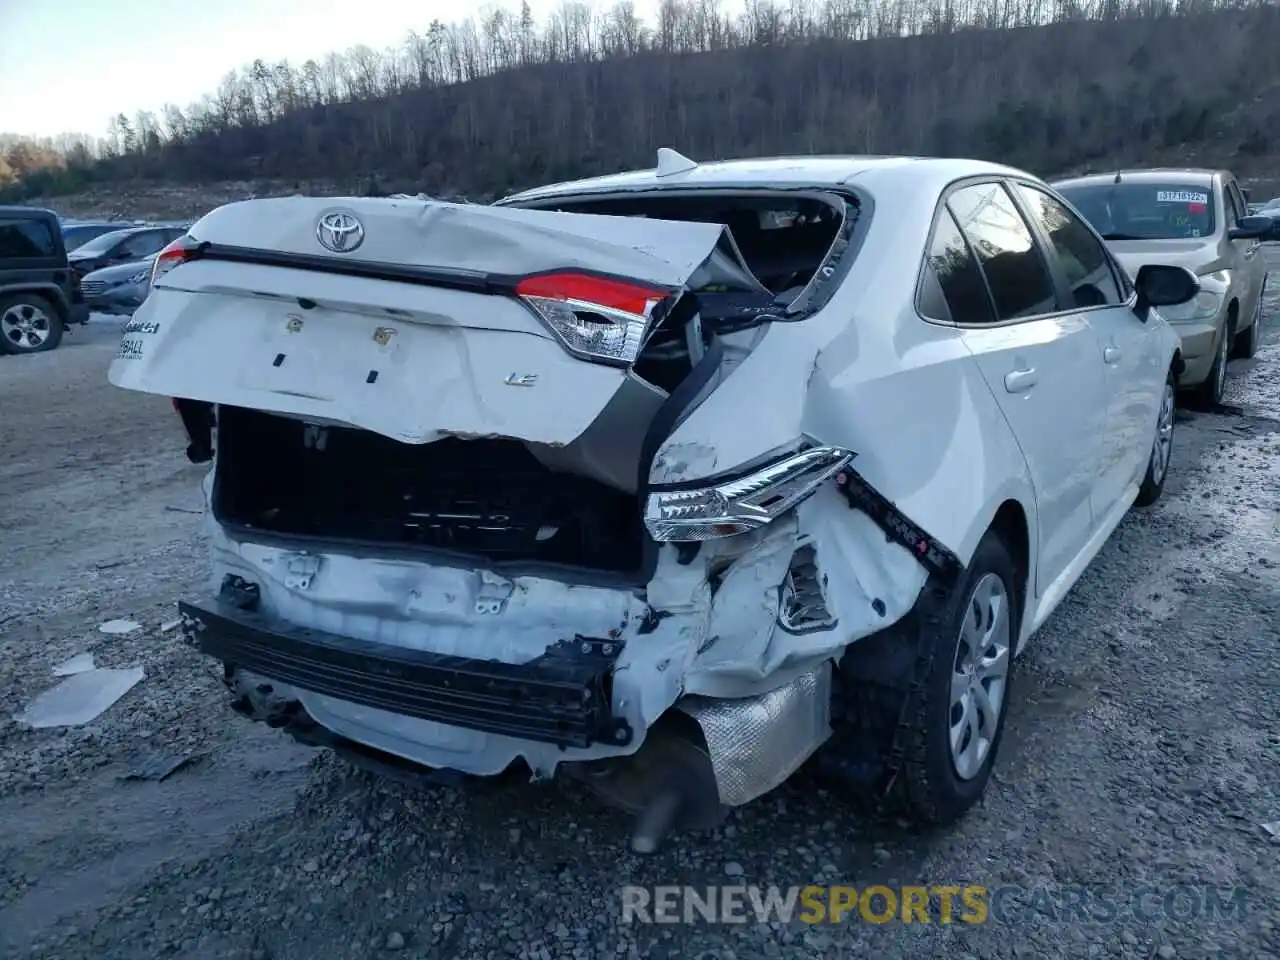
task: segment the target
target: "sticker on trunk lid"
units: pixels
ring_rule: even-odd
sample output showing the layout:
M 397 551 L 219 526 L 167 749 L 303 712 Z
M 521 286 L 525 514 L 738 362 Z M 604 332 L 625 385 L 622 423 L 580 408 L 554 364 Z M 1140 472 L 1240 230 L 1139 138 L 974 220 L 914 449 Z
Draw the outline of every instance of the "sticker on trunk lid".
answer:
M 144 343 L 140 337 L 124 337 L 121 342 L 116 357 L 118 359 L 142 359 Z

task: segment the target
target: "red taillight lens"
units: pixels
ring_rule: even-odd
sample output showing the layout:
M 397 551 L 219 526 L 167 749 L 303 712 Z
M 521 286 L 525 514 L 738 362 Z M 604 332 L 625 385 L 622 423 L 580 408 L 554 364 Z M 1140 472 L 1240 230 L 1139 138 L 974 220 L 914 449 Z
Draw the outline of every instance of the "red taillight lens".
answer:
M 515 294 L 537 314 L 544 324 L 571 353 L 584 359 L 629 365 L 636 359 L 654 309 L 671 296 L 670 292 L 630 282 L 571 272 L 563 272 L 528 277 L 516 283 Z
M 157 280 L 175 267 L 195 257 L 196 253 L 196 245 L 193 239 L 188 234 L 173 241 L 160 251 L 154 261 L 149 282 L 154 285 Z
M 666 292 L 627 282 L 575 273 L 556 273 L 525 278 L 517 284 L 516 291 L 519 296 L 559 300 L 576 301 L 646 317 L 656 304 L 667 296 Z

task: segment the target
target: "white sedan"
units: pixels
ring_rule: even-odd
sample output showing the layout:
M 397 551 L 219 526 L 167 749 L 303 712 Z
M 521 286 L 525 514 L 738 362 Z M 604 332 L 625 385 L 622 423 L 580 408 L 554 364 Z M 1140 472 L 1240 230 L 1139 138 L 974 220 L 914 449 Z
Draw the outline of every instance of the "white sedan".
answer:
M 195 450 L 217 449 L 208 481 L 215 594 L 181 603 L 189 641 L 222 664 L 238 710 L 365 763 L 426 776 L 578 775 L 640 818 L 633 845 L 649 851 L 673 823 L 703 824 L 777 786 L 809 759 L 927 822 L 955 820 L 983 794 L 999 745 L 1017 656 L 1131 508 L 1159 498 L 1169 465 L 1180 340 L 1156 310 L 1195 297 L 1199 281 L 1183 267 L 1146 266 L 1131 281 L 1089 226 L 1042 181 L 1012 168 L 964 160 L 844 157 L 696 163 L 664 149 L 654 169 L 535 189 L 486 207 L 416 198 L 255 200 L 217 208 L 157 258 L 151 294 L 127 328 L 109 378 L 121 387 L 175 397 Z

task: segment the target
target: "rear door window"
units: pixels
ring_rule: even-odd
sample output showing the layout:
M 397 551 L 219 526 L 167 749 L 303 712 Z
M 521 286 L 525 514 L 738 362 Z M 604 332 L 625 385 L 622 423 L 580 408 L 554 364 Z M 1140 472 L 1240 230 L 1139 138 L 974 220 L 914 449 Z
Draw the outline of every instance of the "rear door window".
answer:
M 1019 182 L 1015 187 L 1031 217 L 1049 240 L 1051 251 L 1058 263 L 1072 293 L 1074 307 L 1081 308 L 1120 304 L 1124 300 L 1104 247 L 1091 230 L 1063 203 L 1041 190 Z
M 982 183 L 956 189 L 945 201 L 961 231 L 976 255 L 992 295 L 998 321 L 1022 319 L 1054 312 L 1058 309 L 1056 292 L 1040 250 L 1029 227 L 1001 183 Z
M 57 256 L 58 247 L 49 221 L 44 219 L 16 217 L 0 217 L 0 259 L 36 259 Z

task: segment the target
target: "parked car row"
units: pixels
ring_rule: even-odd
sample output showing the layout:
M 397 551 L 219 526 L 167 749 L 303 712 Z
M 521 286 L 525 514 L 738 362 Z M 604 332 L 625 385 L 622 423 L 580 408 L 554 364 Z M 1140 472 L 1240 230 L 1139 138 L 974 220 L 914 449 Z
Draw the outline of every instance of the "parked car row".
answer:
M 952 822 L 981 799 L 996 760 L 1022 653 L 1130 509 L 1161 498 L 1174 440 L 1176 390 L 1220 379 L 1225 345 L 1254 350 L 1261 279 L 1257 243 L 1276 237 L 1270 218 L 1249 218 L 1233 177 L 1220 171 L 1125 172 L 1053 185 L 1009 166 L 958 159 L 816 157 L 698 163 L 664 148 L 655 168 L 536 188 L 485 206 L 407 199 L 285 197 L 220 206 L 158 255 L 150 293 L 125 331 L 107 376 L 119 387 L 174 398 L 196 461 L 210 461 L 211 592 L 179 604 L 183 636 L 218 662 L 236 711 L 375 768 L 453 782 L 472 775 L 578 776 L 619 807 L 639 813 L 632 846 L 651 852 L 674 823 L 703 826 L 776 787 L 808 760 L 842 784 L 832 795 L 885 799 L 922 822 Z
M 43 352 L 57 348 L 66 330 L 87 322 L 91 312 L 129 314 L 146 298 L 148 266 L 158 251 L 185 232 L 189 224 L 130 221 L 67 221 L 48 210 L 20 206 L 0 207 L 0 353 L 18 354 Z
M 1246 198 L 1236 179 L 1226 170 L 1151 169 L 1122 171 L 1054 182 L 1053 186 L 1090 222 L 1131 277 L 1147 263 L 1185 265 L 1199 278 L 1200 290 L 1188 303 L 1163 307 L 1160 313 L 1180 335 L 1185 367 L 1178 383 L 1203 406 L 1213 407 L 1222 401 L 1228 359 L 1253 357 L 1259 344 L 1262 296 L 1267 280 L 1267 268 L 1259 244 L 1279 238 L 1280 222 L 1269 215 L 1249 213 Z

